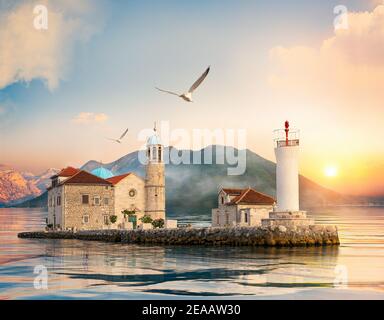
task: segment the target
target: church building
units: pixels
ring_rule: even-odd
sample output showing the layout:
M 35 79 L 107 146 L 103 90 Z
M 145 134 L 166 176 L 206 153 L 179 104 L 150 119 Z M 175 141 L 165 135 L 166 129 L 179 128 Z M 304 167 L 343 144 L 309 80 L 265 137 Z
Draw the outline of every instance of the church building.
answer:
M 131 172 L 115 176 L 107 169 L 102 167 L 94 169 L 92 173 L 71 167 L 66 168 L 51 178 L 51 185 L 48 189 L 48 226 L 53 229 L 68 230 L 93 230 L 114 228 L 115 229 L 130 229 L 140 227 L 144 224 L 139 220 L 145 215 L 150 217 L 154 220 L 163 219 L 166 225 L 165 216 L 165 172 L 163 148 L 159 137 L 155 129 L 154 134 L 147 139 L 147 159 L 145 179 Z M 116 221 L 112 224 L 110 216 L 116 216 Z M 168 226 L 176 226 L 174 221 L 169 221 Z

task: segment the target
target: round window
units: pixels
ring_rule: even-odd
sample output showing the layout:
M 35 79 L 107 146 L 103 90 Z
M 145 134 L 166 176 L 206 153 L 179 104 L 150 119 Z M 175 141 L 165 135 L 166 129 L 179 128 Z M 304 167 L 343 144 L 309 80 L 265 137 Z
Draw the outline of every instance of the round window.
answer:
M 131 197 L 135 197 L 137 193 L 135 189 L 131 189 L 129 192 L 129 196 Z

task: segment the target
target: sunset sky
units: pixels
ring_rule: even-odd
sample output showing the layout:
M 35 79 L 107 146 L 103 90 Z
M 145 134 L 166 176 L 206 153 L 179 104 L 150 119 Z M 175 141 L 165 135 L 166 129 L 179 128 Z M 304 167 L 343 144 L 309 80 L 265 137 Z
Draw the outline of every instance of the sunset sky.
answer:
M 151 128 L 154 121 L 169 120 L 172 129 L 215 128 L 247 129 L 247 148 L 274 162 L 272 131 L 283 126 L 285 120 L 290 120 L 292 126 L 301 130 L 300 172 L 320 184 L 343 193 L 384 196 L 384 6 L 381 1 L 361 0 L 335 0 L 309 1 L 305 0 L 239 1 L 229 0 L 153 1 L 42 0 L 38 1 L 0 0 L 0 162 L 18 169 L 38 173 L 52 167 L 79 166 L 92 159 L 110 162 L 141 147 L 137 134 L 144 128 Z M 176 97 L 156 92 L 155 86 L 176 91 L 185 91 L 209 64 L 212 71 L 194 97 L 195 102 L 189 104 Z M 48 30 L 36 30 L 33 26 L 35 4 L 46 4 L 49 13 Z M 334 7 L 342 4 L 348 8 L 348 28 L 334 30 Z M 118 137 L 127 126 L 130 130 L 123 144 L 119 145 L 108 141 L 104 137 Z

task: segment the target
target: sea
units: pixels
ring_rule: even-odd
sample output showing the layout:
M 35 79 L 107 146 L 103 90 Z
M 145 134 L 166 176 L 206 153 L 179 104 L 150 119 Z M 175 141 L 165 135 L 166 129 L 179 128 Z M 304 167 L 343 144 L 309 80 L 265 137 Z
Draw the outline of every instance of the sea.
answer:
M 309 209 L 307 213 L 319 223 L 338 226 L 341 245 L 336 247 L 284 248 L 269 248 L 235 247 L 131 245 L 73 240 L 30 240 L 17 238 L 17 232 L 43 229 L 47 212 L 41 209 L 0 209 L 0 299 L 209 299 L 384 299 L 384 207 L 329 207 Z M 204 215 L 176 217 L 181 222 L 201 226 L 209 225 L 209 216 Z

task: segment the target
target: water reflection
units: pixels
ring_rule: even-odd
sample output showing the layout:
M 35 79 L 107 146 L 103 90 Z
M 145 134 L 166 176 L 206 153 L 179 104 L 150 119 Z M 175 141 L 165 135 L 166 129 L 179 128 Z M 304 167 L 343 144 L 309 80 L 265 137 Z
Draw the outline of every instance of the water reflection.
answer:
M 331 216 L 334 211 L 319 216 L 323 224 L 338 220 L 342 237 L 342 247 L 280 248 L 213 247 L 196 247 L 144 246 L 70 240 L 35 240 L 17 239 L 17 231 L 41 228 L 45 214 L 37 210 L 9 210 L 0 209 L 0 280 L 1 298 L 86 298 L 95 299 L 118 298 L 226 297 L 279 297 L 316 292 L 321 298 L 328 289 L 334 291 L 335 267 L 339 265 L 347 265 L 348 275 L 348 289 L 383 290 L 384 245 L 384 217 L 377 217 L 377 211 L 372 212 L 372 219 L 363 218 L 357 214 L 352 217 L 358 221 L 364 220 L 365 224 L 351 224 L 351 215 L 347 217 Z M 49 271 L 48 291 L 37 290 L 33 288 L 34 270 L 35 265 L 45 265 Z M 359 242 L 359 234 L 365 234 L 364 240 Z

